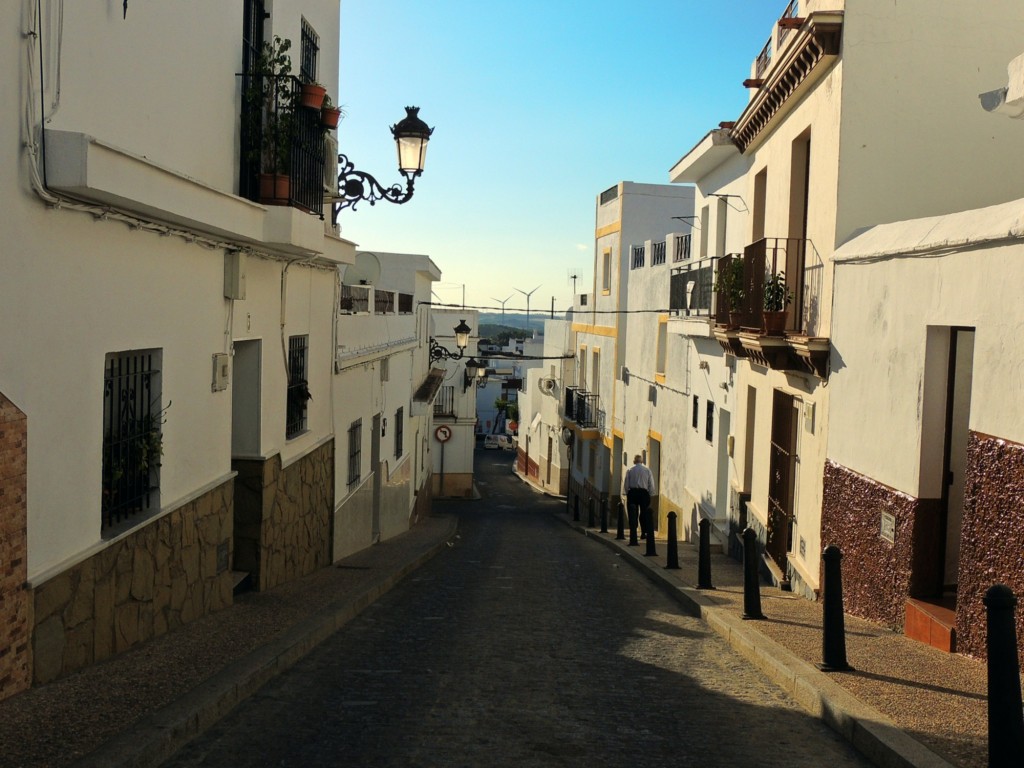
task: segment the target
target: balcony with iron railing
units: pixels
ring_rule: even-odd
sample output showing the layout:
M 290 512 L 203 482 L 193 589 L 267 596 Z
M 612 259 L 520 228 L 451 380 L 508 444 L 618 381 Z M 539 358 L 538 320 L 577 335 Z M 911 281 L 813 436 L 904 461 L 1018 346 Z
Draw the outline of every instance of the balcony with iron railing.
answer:
M 669 309 L 674 315 L 686 317 L 714 317 L 716 299 L 714 290 L 716 266 L 719 260 L 717 256 L 703 259 L 697 260 L 673 268 L 670 277 L 670 288 Z
M 240 125 L 239 195 L 252 201 L 275 205 L 288 205 L 323 218 L 324 179 L 325 169 L 324 134 L 319 110 L 303 107 L 300 102 L 301 81 L 294 76 L 243 74 Z
M 567 421 L 575 423 L 577 427 L 585 432 L 589 430 L 596 430 L 595 434 L 586 437 L 594 436 L 604 431 L 605 421 L 605 412 L 599 408 L 599 396 L 577 386 L 568 386 L 565 390 L 565 395 L 563 416 Z
M 715 279 L 715 336 L 726 350 L 771 368 L 782 369 L 807 368 L 823 379 L 827 376 L 829 341 L 821 332 L 823 263 L 809 240 L 795 238 L 763 238 L 747 246 L 742 253 L 718 258 L 715 275 L 729 275 L 735 259 L 742 259 L 742 270 L 737 270 L 740 291 L 729 295 L 727 280 Z M 767 310 L 772 308 L 766 302 L 766 287 L 773 282 L 779 283 L 784 297 L 780 326 L 776 329 L 770 328 Z

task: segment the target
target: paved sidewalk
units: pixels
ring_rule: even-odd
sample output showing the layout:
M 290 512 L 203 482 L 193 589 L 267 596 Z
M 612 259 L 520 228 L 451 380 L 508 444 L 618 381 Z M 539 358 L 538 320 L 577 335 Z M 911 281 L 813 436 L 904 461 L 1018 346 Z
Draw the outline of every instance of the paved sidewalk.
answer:
M 987 674 L 985 662 L 959 655 L 944 653 L 874 624 L 846 615 L 845 620 L 847 659 L 852 671 L 823 673 L 815 666 L 822 661 L 822 605 L 766 585 L 761 586 L 761 607 L 766 619 L 743 621 L 743 571 L 741 563 L 723 554 L 711 554 L 713 590 L 697 590 L 698 558 L 696 545 L 680 543 L 678 548 L 679 570 L 667 570 L 667 541 L 656 541 L 657 556 L 646 557 L 646 541 L 628 547 L 628 530 L 624 540 L 616 540 L 616 529 L 604 534 L 564 514 L 567 522 L 589 537 L 609 547 L 616 556 L 634 566 L 661 585 L 791 695 L 810 713 L 831 724 L 877 765 L 925 768 L 984 768 L 988 762 L 987 715 Z
M 233 606 L 190 623 L 144 645 L 52 683 L 32 689 L 0 703 L 0 767 L 34 768 L 68 766 L 154 766 L 278 673 L 285 670 L 438 552 L 456 535 L 457 517 L 443 510 L 463 502 L 435 501 L 435 510 L 406 533 L 365 550 L 310 575 L 267 592 L 239 594 Z

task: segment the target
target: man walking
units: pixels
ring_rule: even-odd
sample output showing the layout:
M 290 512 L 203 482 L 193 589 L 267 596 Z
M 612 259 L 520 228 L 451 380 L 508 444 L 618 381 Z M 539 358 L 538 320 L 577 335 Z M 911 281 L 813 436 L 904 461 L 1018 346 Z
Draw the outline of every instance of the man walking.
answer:
M 641 455 L 635 455 L 633 465 L 626 473 L 623 486 L 626 493 L 630 527 L 631 531 L 631 542 L 635 541 L 637 524 L 639 519 L 642 537 L 653 534 L 648 515 L 650 500 L 655 491 L 652 473 L 643 463 Z

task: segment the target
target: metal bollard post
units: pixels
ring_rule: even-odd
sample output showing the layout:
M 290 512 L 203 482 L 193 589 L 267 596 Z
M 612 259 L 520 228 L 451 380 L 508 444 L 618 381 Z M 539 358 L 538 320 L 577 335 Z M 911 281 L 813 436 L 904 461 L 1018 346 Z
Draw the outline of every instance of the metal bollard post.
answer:
M 817 666 L 823 671 L 842 671 L 851 669 L 846 657 L 845 632 L 841 571 L 842 554 L 840 549 L 833 545 L 828 545 L 823 552 L 824 571 L 823 620 L 823 662 Z
M 1024 751 L 1024 725 L 1014 610 L 1017 600 L 1010 588 L 1002 583 L 988 588 L 983 600 L 987 613 L 988 726 L 989 748 L 989 768 L 1007 768 L 1020 765 L 1020 756 Z
M 652 516 L 650 508 L 649 507 L 642 512 L 645 516 L 645 522 L 646 540 L 647 544 L 645 553 L 645 557 L 650 556 L 657 556 L 656 547 Z
M 588 518 L 587 527 L 591 528 L 595 527 L 595 500 L 592 498 L 588 500 L 587 508 L 588 512 Z
M 620 498 L 617 504 L 617 531 L 616 540 L 624 540 L 625 538 L 624 532 L 625 526 L 624 518 L 625 514 L 623 503 Z
M 601 533 L 608 533 L 608 510 L 607 503 L 602 503 L 601 508 L 601 512 L 600 516 L 601 522 Z
M 679 569 L 677 531 L 677 515 L 674 511 L 668 513 L 667 542 L 667 569 Z
M 744 559 L 744 611 L 741 617 L 746 620 L 765 619 L 761 610 L 759 586 L 759 570 L 757 544 L 757 533 L 749 527 L 743 531 Z
M 701 589 L 712 590 L 716 588 L 712 585 L 711 574 L 710 531 L 711 522 L 707 519 L 701 519 L 698 524 L 699 528 L 698 573 L 698 583 L 697 588 Z
M 630 536 L 628 544 L 630 546 L 638 546 L 638 541 L 637 531 L 638 523 L 638 513 L 636 505 L 629 505 L 628 514 L 629 518 Z

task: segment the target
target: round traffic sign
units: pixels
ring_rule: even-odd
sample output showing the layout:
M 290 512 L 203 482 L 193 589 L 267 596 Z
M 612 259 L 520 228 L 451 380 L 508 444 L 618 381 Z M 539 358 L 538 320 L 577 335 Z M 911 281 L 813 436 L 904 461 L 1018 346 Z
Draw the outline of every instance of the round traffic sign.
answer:
M 447 442 L 452 436 L 452 431 L 450 427 L 446 425 L 440 425 L 435 430 L 435 438 L 442 443 Z

